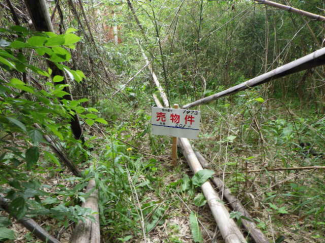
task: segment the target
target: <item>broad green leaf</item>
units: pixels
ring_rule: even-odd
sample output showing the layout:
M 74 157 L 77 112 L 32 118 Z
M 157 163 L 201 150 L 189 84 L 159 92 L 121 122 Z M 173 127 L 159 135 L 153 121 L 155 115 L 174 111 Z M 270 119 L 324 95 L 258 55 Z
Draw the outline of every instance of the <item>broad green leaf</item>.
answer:
M 71 55 L 70 52 L 65 49 L 61 47 L 53 47 L 52 49 L 54 54 L 55 54 L 60 57 L 66 61 L 69 61 L 71 59 Z
M 47 197 L 46 199 L 42 201 L 42 204 L 47 205 L 55 204 L 60 202 L 57 198 Z
M 15 64 L 0 56 L 0 62 L 4 64 L 10 68 L 14 68 L 15 70 Z
M 17 25 L 15 26 L 11 26 L 10 29 L 15 31 L 24 33 L 28 33 L 28 29 L 24 27 Z
M 65 91 L 61 90 L 56 90 L 52 92 L 53 94 L 54 95 L 59 98 L 61 98 L 65 96 L 65 95 L 69 95 L 69 93 Z
M 46 41 L 47 38 L 46 37 L 38 36 L 34 36 L 30 38 L 27 41 L 28 44 L 34 47 L 39 47 L 43 46 L 45 41 Z
M 16 198 L 10 203 L 9 208 L 11 212 L 18 220 L 24 217 L 27 211 L 27 207 L 25 199 L 23 197 L 19 197 L 17 198 Z
M 14 124 L 20 128 L 25 132 L 27 131 L 25 125 L 23 123 L 16 119 L 11 117 L 7 117 L 7 118 L 10 122 Z
M 35 48 L 35 50 L 39 55 L 44 56 L 42 55 L 47 54 L 51 56 L 53 53 L 53 52 L 50 48 L 44 47 L 38 47 L 40 48 Z
M 15 85 L 15 88 L 20 89 L 20 90 L 28 92 L 34 94 L 35 93 L 33 89 L 34 88 L 29 87 L 24 84 L 25 85 Z
M 194 242 L 203 243 L 203 239 L 199 226 L 196 214 L 192 212 L 191 211 L 190 218 L 190 226 L 192 235 Z
M 133 236 L 132 235 L 128 235 L 130 236 L 127 236 L 123 238 L 116 238 L 122 242 L 126 242 L 130 240 L 130 238 L 131 240 Z
M 9 218 L 4 216 L 0 216 L 0 227 L 6 227 L 11 225 L 11 222 Z
M 265 101 L 263 98 L 259 97 L 260 98 L 257 98 L 254 100 L 262 103 Z
M 55 77 L 54 75 L 53 82 L 60 82 L 64 80 L 64 77 L 59 75 L 56 75 Z
M 65 39 L 61 36 L 56 36 L 52 37 L 48 38 L 49 39 L 45 42 L 45 46 L 53 47 L 63 45 L 65 41 Z
M 199 193 L 194 199 L 194 204 L 199 207 L 204 206 L 206 203 L 207 202 L 203 194 L 201 193 Z
M 10 81 L 10 84 L 15 85 L 13 86 L 18 85 L 24 85 L 26 84 L 22 81 L 16 78 L 12 78 Z
M 200 186 L 204 183 L 210 178 L 213 176 L 214 172 L 214 171 L 206 169 L 205 169 L 198 171 L 193 177 L 192 179 L 193 185 Z
M 85 122 L 90 126 L 91 126 L 96 122 L 94 120 L 90 119 L 86 119 Z
M 43 136 L 42 134 L 39 130 L 35 129 L 28 132 L 28 133 L 33 142 L 34 145 L 37 145 L 45 140 L 43 140 Z
M 102 118 L 98 118 L 94 121 L 107 125 L 108 124 L 106 120 Z
M 10 45 L 10 47 L 17 49 L 19 49 L 29 47 L 29 45 L 23 42 L 19 41 L 13 41 Z
M 190 190 L 191 186 L 191 182 L 189 177 L 187 176 L 189 175 L 185 175 L 182 179 L 181 190 L 183 192 Z
M 69 28 L 66 30 L 66 34 L 73 33 L 73 32 L 77 32 L 78 30 L 74 28 Z
M 92 119 L 98 118 L 97 117 L 97 115 L 93 114 L 89 113 L 91 114 L 86 114 L 86 117 Z
M 74 34 L 70 33 L 66 34 L 64 36 L 65 41 L 64 43 L 65 45 L 69 45 L 73 44 L 77 42 L 81 39 L 80 37 Z
M 46 151 L 44 151 L 45 158 L 51 161 L 55 164 L 60 168 L 61 168 L 61 165 L 58 159 L 53 154 Z
M 32 166 L 36 164 L 39 158 L 39 151 L 38 147 L 33 146 L 33 147 L 30 148 L 26 150 L 25 157 L 25 159 L 27 163 L 27 168 L 28 170 L 32 168 Z
M 14 231 L 4 227 L 0 227 L 0 240 L 2 243 L 2 240 L 14 240 L 15 238 L 15 236 Z

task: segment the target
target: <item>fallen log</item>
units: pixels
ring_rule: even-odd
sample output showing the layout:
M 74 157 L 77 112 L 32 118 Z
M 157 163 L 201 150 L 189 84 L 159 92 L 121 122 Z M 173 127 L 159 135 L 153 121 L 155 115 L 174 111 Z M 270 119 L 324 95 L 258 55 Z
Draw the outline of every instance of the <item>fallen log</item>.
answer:
M 323 65 L 325 65 L 325 47 L 310 54 L 289 63 L 279 67 L 269 72 L 263 74 L 259 76 L 237 85 L 220 92 L 193 102 L 185 105 L 181 108 L 186 109 L 203 104 L 205 104 L 220 98 L 226 96 L 236 93 L 243 90 L 248 89 L 253 87 L 287 75 L 301 71 L 307 69 Z
M 86 191 L 87 194 L 93 190 L 93 191 L 90 195 L 82 205 L 82 207 L 87 208 L 89 208 L 93 211 L 98 212 L 98 213 L 93 215 L 95 219 L 96 220 L 92 220 L 88 218 L 80 221 L 75 228 L 73 232 L 72 236 L 70 240 L 70 243 L 100 243 L 100 227 L 99 218 L 98 197 L 98 192 L 95 188 L 96 184 L 94 179 L 91 179 L 88 184 Z
M 254 0 L 257 2 L 261 4 L 263 4 L 281 9 L 285 10 L 289 12 L 293 12 L 303 16 L 305 16 L 312 19 L 320 21 L 325 21 L 325 17 L 323 16 L 312 13 L 289 6 L 274 2 L 265 0 Z
M 232 195 L 230 190 L 226 187 L 224 183 L 221 179 L 217 177 L 213 177 L 212 180 L 213 182 L 221 193 L 226 199 L 233 209 L 235 211 L 239 212 L 244 216 L 251 220 L 242 219 L 243 226 L 244 226 L 247 231 L 252 237 L 256 243 L 269 243 L 269 242 L 263 233 L 258 229 L 251 216 L 236 197 Z M 203 168 L 209 168 L 209 164 L 203 156 L 197 151 L 195 152 Z
M 21 219 L 17 220 L 18 222 L 19 223 L 28 229 L 31 233 L 35 235 L 35 237 L 36 237 L 44 242 L 51 243 L 60 243 L 59 241 L 52 236 L 31 218 L 24 217 Z M 17 219 L 15 215 L 14 215 L 10 212 L 9 205 L 5 198 L 4 198 L 0 196 L 0 207 L 10 215 L 15 218 Z

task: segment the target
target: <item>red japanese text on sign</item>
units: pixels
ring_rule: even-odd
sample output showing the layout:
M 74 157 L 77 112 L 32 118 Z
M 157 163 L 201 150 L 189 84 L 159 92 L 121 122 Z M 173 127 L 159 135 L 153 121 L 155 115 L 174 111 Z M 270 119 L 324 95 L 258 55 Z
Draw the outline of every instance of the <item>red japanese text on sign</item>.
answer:
M 166 113 L 161 112 L 157 112 L 156 115 L 156 119 L 157 117 L 156 121 L 166 122 Z
M 176 114 L 171 114 L 170 117 L 171 122 L 174 123 L 178 123 L 176 124 L 180 123 L 180 115 Z

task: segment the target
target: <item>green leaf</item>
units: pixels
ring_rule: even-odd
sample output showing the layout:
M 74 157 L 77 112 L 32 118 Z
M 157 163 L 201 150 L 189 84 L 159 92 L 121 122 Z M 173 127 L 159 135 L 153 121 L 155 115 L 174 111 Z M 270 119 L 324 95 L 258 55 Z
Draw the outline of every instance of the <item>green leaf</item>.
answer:
M 10 68 L 14 68 L 15 70 L 15 64 L 0 56 L 0 62 L 4 64 Z
M 97 115 L 89 113 L 90 114 L 86 114 L 86 117 L 92 119 L 98 118 L 97 117 Z
M 50 48 L 44 47 L 38 47 L 40 48 L 35 48 L 35 50 L 39 55 L 43 56 L 45 53 L 49 55 L 50 57 L 53 53 L 53 52 Z
M 102 118 L 98 118 L 94 121 L 107 125 L 108 124 L 106 120 Z
M 196 214 L 192 212 L 191 211 L 190 218 L 190 225 L 191 231 L 193 238 L 194 242 L 196 242 L 203 243 L 203 239 L 199 226 Z
M 130 240 L 130 239 L 134 236 L 131 235 L 127 236 L 123 238 L 116 238 L 122 242 L 126 242 Z
M 52 48 L 53 54 L 51 56 L 51 60 L 56 61 L 55 59 L 57 59 L 59 61 L 69 61 L 71 59 L 71 55 L 70 52 L 65 49 L 61 47 L 54 47 Z
M 14 240 L 15 238 L 15 236 L 14 231 L 4 227 L 0 227 L 0 241 L 5 240 Z
M 74 28 L 69 28 L 66 30 L 66 34 L 73 33 L 73 32 L 77 32 L 78 30 Z
M 30 148 L 26 150 L 25 157 L 25 159 L 27 163 L 27 168 L 28 170 L 32 168 L 32 166 L 36 164 L 39 158 L 39 151 L 38 147 L 33 146 L 33 147 Z
M 16 26 L 11 26 L 10 29 L 15 31 L 18 32 L 24 33 L 28 33 L 28 29 L 24 27 L 18 25 Z
M 200 186 L 204 183 L 210 178 L 213 176 L 214 172 L 214 171 L 206 169 L 198 171 L 195 175 L 194 175 L 192 179 L 193 185 Z
M 64 43 L 65 45 L 69 45 L 73 44 L 77 42 L 81 39 L 80 37 L 74 34 L 70 33 L 66 34 L 64 36 L 65 41 Z
M 18 220 L 24 217 L 27 211 L 27 205 L 25 199 L 23 197 L 19 197 L 17 198 L 16 198 L 10 203 L 9 208 L 11 212 Z
M 33 142 L 34 145 L 38 145 L 40 143 L 44 141 L 43 138 L 43 137 L 42 133 L 38 130 L 35 129 L 28 132 L 28 133 Z
M 263 98 L 259 97 L 260 98 L 257 98 L 254 100 L 262 103 L 265 101 Z
M 186 175 L 182 178 L 181 191 L 184 192 L 188 190 L 190 190 L 191 186 L 191 182 L 189 177 L 187 176 L 189 175 Z
M 25 125 L 18 120 L 14 118 L 10 117 L 7 117 L 7 118 L 10 122 L 14 124 L 20 128 L 25 132 L 27 131 Z
M 29 45 L 23 42 L 19 41 L 13 41 L 10 45 L 10 47 L 17 49 L 19 49 L 29 47 Z
M 12 86 L 19 85 L 24 85 L 26 84 L 22 81 L 16 78 L 12 78 L 10 81 L 10 84 L 14 85 Z
M 48 38 L 48 39 L 45 44 L 45 46 L 53 47 L 63 45 L 65 41 L 65 39 L 61 36 L 56 36 L 52 37 Z
M 55 77 L 54 75 L 53 82 L 60 82 L 64 80 L 64 77 L 59 75 L 56 75 Z
M 0 216 L 0 227 L 6 227 L 11 225 L 11 222 L 9 218 L 2 216 Z
M 45 41 L 46 41 L 47 38 L 45 37 L 38 36 L 34 36 L 30 38 L 27 41 L 28 44 L 34 47 L 39 47 L 43 46 Z
M 194 199 L 194 204 L 199 207 L 200 207 L 205 205 L 207 201 L 205 199 L 204 195 L 201 193 L 199 193 Z
M 85 122 L 90 126 L 91 126 L 96 122 L 94 120 L 90 119 L 86 119 Z

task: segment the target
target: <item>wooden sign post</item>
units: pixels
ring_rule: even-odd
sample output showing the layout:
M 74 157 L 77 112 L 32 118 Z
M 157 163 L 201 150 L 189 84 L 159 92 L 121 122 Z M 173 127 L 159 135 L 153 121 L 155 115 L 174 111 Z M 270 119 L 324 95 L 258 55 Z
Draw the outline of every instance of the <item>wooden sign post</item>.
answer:
M 177 139 L 178 141 L 177 137 L 172 137 L 172 165 L 175 166 L 177 165 Z M 179 105 L 178 104 L 174 104 L 173 108 L 175 109 L 179 109 Z
M 152 107 L 152 117 L 151 121 L 152 127 L 152 134 L 159 135 L 172 136 L 172 163 L 175 167 L 177 164 L 177 137 L 197 139 L 198 137 L 200 125 L 200 111 L 183 109 L 179 109 L 179 105 L 175 104 L 173 109 L 171 108 L 166 108 Z

